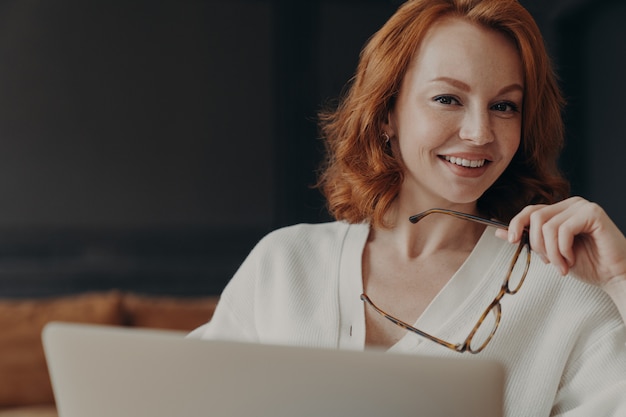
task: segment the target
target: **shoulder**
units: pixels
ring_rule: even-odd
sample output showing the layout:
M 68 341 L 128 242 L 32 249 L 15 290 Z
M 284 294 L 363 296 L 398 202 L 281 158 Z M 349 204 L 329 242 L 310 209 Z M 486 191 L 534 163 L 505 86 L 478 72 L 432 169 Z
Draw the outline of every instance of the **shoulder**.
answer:
M 317 237 L 329 237 L 336 236 L 345 232 L 350 227 L 349 223 L 338 221 L 333 222 L 317 223 L 318 224 L 302 223 L 283 227 L 275 230 L 266 235 L 264 239 L 296 238 L 304 236 L 302 235 Z
M 317 224 L 299 224 L 278 229 L 270 233 L 260 240 L 243 263 L 240 269 L 241 274 L 252 276 L 257 283 L 263 282 L 266 284 L 283 282 L 286 278 L 289 282 L 294 277 L 298 277 L 298 281 L 304 282 L 310 279 L 319 281 L 319 277 L 327 278 L 337 276 L 339 263 L 347 256 L 353 256 L 365 240 L 370 227 L 362 224 L 355 225 L 342 222 L 330 222 Z
M 279 252 L 286 251 L 292 254 L 295 252 L 306 250 L 315 252 L 321 250 L 325 251 L 335 249 L 339 247 L 343 244 L 350 229 L 359 228 L 368 228 L 368 226 L 363 224 L 353 225 L 343 222 L 336 221 L 316 224 L 298 224 L 281 228 L 271 232 L 261 239 L 253 251 L 266 251 Z

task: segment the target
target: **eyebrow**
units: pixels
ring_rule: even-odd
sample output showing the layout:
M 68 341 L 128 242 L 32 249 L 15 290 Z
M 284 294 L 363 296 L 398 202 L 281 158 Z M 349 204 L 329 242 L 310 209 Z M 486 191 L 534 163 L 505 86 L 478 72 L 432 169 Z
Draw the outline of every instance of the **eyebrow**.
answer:
M 443 76 L 445 77 L 438 77 L 430 81 L 433 82 L 444 82 L 464 91 L 468 92 L 472 89 L 468 84 L 456 79 Z M 524 89 L 520 84 L 516 83 L 503 87 L 498 93 L 498 95 L 507 93 L 513 91 L 517 90 L 523 93 Z

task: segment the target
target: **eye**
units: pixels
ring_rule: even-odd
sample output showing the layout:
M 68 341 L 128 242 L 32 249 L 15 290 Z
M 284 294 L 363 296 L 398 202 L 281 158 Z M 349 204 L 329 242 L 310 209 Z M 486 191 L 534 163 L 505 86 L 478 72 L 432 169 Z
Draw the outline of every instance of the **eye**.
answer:
M 446 105 L 451 105 L 453 104 L 460 105 L 460 103 L 456 98 L 452 96 L 443 95 L 441 96 L 437 96 L 433 98 L 433 101 Z
M 500 112 L 518 112 L 518 107 L 515 103 L 509 102 L 500 102 L 502 103 L 497 103 L 492 106 L 491 109 Z

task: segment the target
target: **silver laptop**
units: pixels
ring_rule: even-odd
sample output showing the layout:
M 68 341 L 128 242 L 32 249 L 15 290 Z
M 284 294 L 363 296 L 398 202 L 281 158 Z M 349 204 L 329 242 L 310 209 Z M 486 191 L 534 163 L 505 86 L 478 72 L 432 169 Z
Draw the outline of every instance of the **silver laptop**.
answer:
M 51 323 L 43 331 L 43 342 L 58 410 L 60 417 L 200 417 L 377 417 L 424 416 L 502 417 L 504 373 L 499 363 L 462 357 L 448 359 L 370 351 L 360 352 L 186 339 L 181 333 L 79 324 Z

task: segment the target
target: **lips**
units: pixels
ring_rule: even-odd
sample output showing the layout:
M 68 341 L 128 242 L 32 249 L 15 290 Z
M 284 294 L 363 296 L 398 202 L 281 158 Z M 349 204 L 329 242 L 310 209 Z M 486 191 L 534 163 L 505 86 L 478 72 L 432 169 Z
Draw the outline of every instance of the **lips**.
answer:
M 463 167 L 468 168 L 479 168 L 484 166 L 487 161 L 486 159 L 468 159 L 454 156 L 444 155 L 442 158 L 452 164 Z

